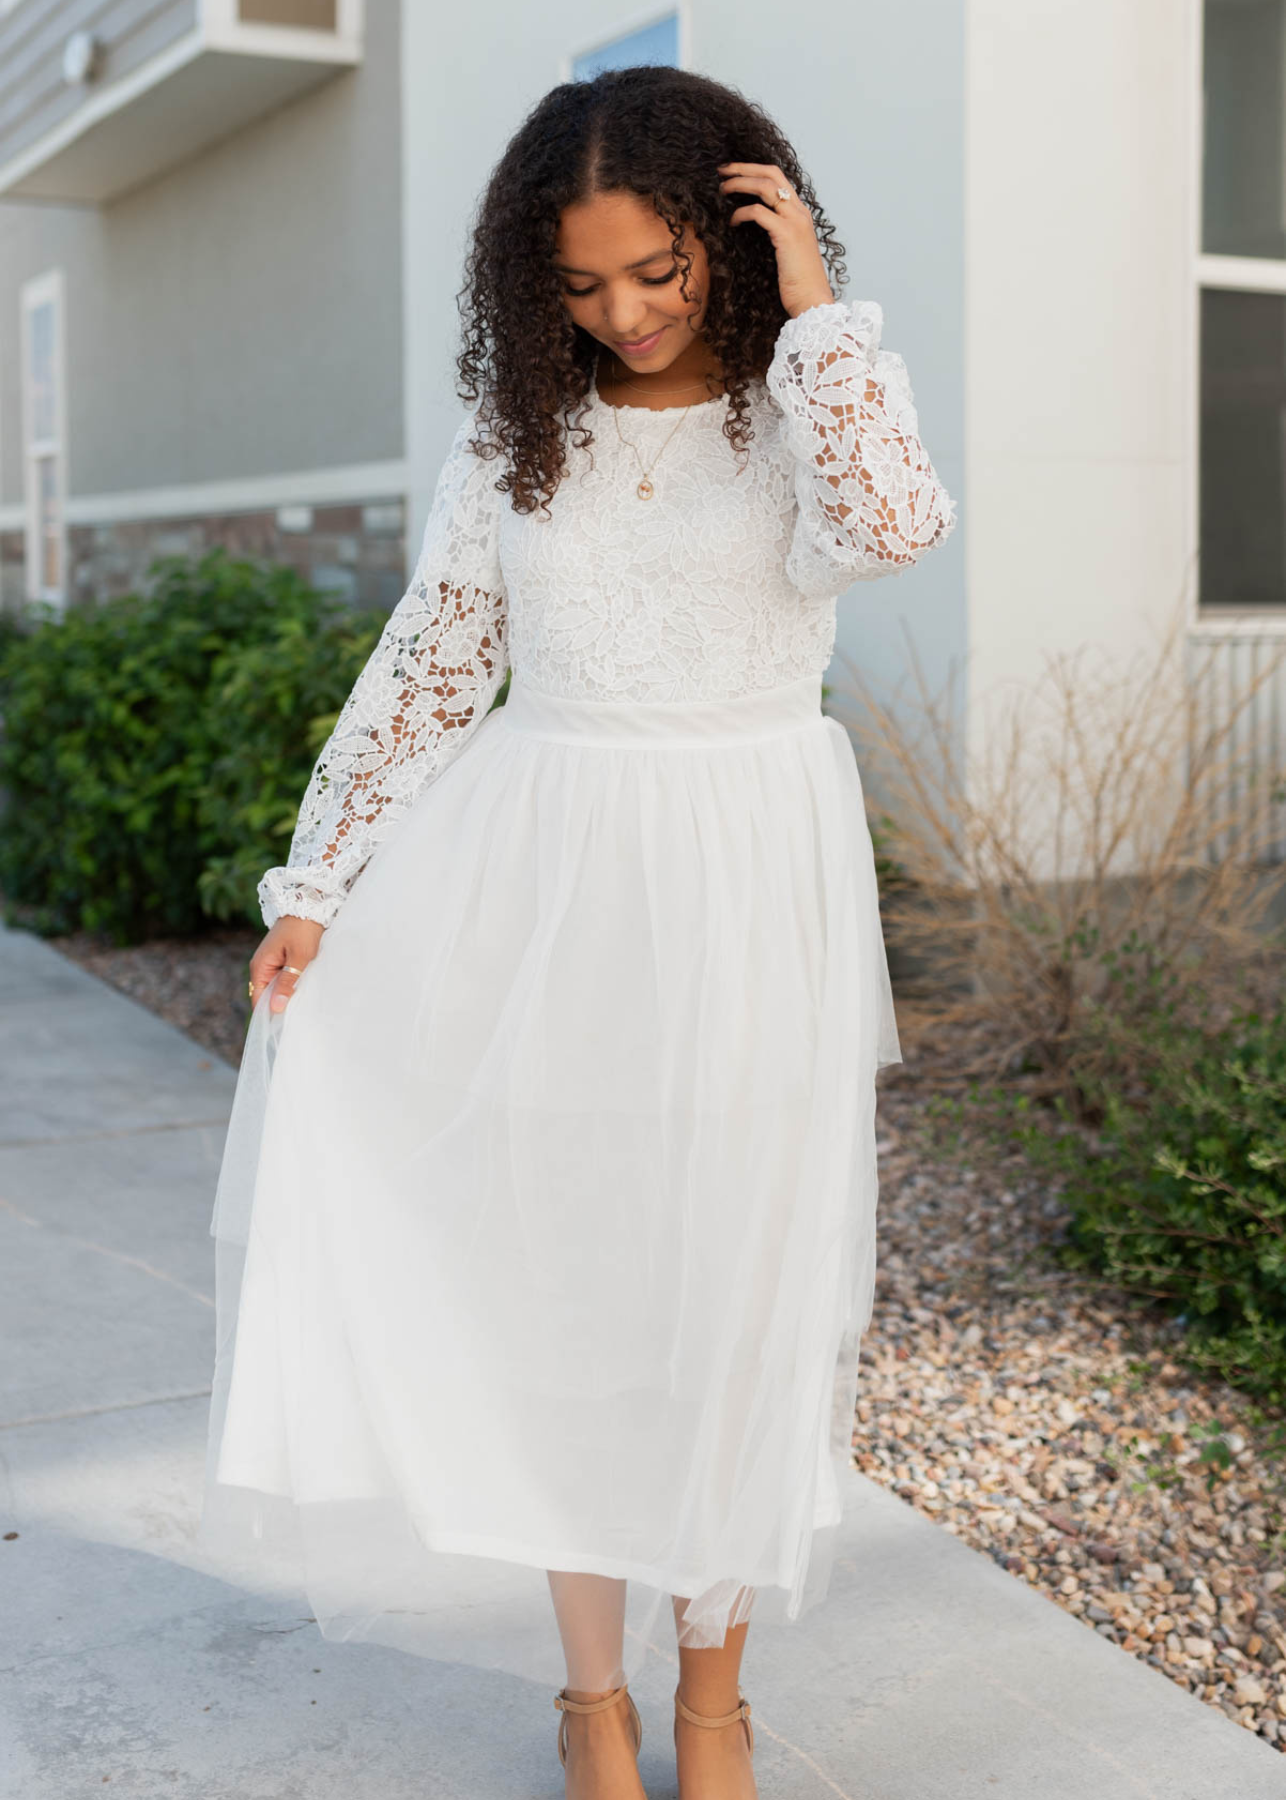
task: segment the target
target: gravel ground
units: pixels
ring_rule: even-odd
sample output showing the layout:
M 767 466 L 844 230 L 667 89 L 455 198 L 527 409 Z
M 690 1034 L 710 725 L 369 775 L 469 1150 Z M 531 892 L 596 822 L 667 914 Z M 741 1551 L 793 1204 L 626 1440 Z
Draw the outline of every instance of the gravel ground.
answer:
M 874 1315 L 865 1345 L 854 1454 L 858 1468 L 1116 1643 L 1286 1752 L 1286 1462 L 1244 1395 L 1183 1369 L 1178 1327 L 1147 1307 L 1056 1267 L 1047 1253 L 1066 1216 L 1020 1159 L 975 1166 L 926 1156 L 919 1132 L 929 1098 L 959 1085 L 960 1058 L 898 1006 L 905 1063 L 880 1075 L 881 1182 L 879 1256 Z M 230 1063 L 238 1062 L 246 1017 L 246 962 L 260 934 L 237 928 L 191 942 L 164 941 L 121 950 L 81 937 L 57 939 L 54 947 L 163 1016 Z
M 1286 1453 L 1275 1429 L 1253 1423 L 1256 1408 L 1243 1394 L 1182 1367 L 1180 1327 L 1151 1308 L 1057 1267 L 1048 1253 L 1067 1216 L 1019 1157 L 985 1166 L 926 1157 L 919 1137 L 925 1105 L 957 1082 L 948 1046 L 930 1052 L 909 1018 L 901 1033 L 907 1062 L 880 1075 L 881 1198 L 877 1285 L 858 1408 L 854 1459 L 863 1471 L 1110 1639 L 1286 1751 Z

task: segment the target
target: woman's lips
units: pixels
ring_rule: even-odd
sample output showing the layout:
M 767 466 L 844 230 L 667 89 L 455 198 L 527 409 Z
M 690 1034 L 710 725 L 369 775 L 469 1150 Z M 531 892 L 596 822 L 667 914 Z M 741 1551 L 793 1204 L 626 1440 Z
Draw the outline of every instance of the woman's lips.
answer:
M 662 327 L 648 337 L 634 342 L 624 342 L 617 345 L 617 349 L 627 355 L 645 355 L 653 349 L 666 328 Z

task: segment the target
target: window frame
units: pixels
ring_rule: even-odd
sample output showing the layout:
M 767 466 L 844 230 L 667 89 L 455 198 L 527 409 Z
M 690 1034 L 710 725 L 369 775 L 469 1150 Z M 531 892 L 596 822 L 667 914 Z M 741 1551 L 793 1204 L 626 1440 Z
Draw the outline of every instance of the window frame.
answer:
M 66 350 L 65 333 L 65 282 L 62 268 L 52 268 L 22 283 L 19 294 L 20 320 L 19 343 L 20 351 L 22 491 L 24 511 L 25 586 L 27 598 L 65 608 L 68 591 Z M 34 435 L 35 406 L 32 361 L 31 322 L 34 311 L 49 303 L 53 309 L 53 436 L 37 440 Z M 59 581 L 54 587 L 44 583 L 44 551 L 47 538 L 42 526 L 39 464 L 52 461 L 55 476 L 56 540 Z
M 690 0 L 670 0 L 669 4 L 653 4 L 614 23 L 610 31 L 563 53 L 560 62 L 560 80 L 565 83 L 574 80 L 573 68 L 576 61 L 585 56 L 590 55 L 674 16 L 677 28 L 677 68 L 690 68 L 691 39 Z
M 1279 600 L 1269 608 L 1240 609 L 1232 603 L 1202 602 L 1200 574 L 1201 390 L 1202 376 L 1200 326 L 1203 294 L 1211 290 L 1280 295 L 1286 305 L 1286 260 L 1211 253 L 1204 251 L 1205 44 L 1206 0 L 1192 0 L 1191 19 L 1194 129 L 1192 133 L 1193 163 L 1190 183 L 1189 236 L 1192 272 L 1188 328 L 1190 387 L 1188 406 L 1189 475 L 1187 498 L 1189 542 L 1195 571 L 1191 625 L 1196 634 L 1264 636 L 1286 634 L 1286 584 Z

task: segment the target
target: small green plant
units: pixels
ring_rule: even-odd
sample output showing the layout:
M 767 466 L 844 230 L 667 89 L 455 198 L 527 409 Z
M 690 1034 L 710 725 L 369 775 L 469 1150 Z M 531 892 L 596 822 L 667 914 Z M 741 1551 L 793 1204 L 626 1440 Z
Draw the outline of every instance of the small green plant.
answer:
M 1198 1446 L 1198 1462 L 1205 1473 L 1207 1490 L 1212 1491 L 1225 1471 L 1231 1469 L 1233 1461 L 1233 1452 L 1223 1429 L 1216 1421 L 1209 1421 L 1193 1430 L 1192 1435 Z
M 1127 1362 L 1127 1376 L 1126 1393 L 1131 1396 L 1136 1396 L 1149 1386 L 1154 1373 L 1146 1359 L 1136 1358 Z
M 1131 1476 L 1131 1487 L 1136 1494 L 1150 1488 L 1165 1492 L 1182 1482 L 1182 1473 L 1175 1467 L 1173 1458 L 1158 1457 L 1142 1447 L 1144 1440 L 1136 1432 L 1123 1445 L 1109 1451 L 1106 1459 L 1123 1473 Z
M 1182 1484 L 1185 1478 L 1185 1464 L 1191 1457 L 1181 1459 L 1181 1452 L 1173 1447 L 1154 1452 L 1140 1433 L 1134 1433 L 1124 1444 L 1108 1445 L 1104 1452 L 1104 1460 L 1129 1479 L 1135 1493 L 1151 1489 L 1164 1493 Z M 1207 1492 L 1212 1493 L 1233 1465 L 1234 1455 L 1224 1427 L 1213 1419 L 1193 1428 L 1189 1435 L 1197 1453 L 1195 1458 L 1198 1468 L 1204 1475 Z M 1135 1367 L 1150 1374 L 1147 1363 Z M 1138 1385 L 1145 1386 L 1146 1382 L 1140 1379 Z M 1271 1457 L 1271 1446 L 1266 1446 Z

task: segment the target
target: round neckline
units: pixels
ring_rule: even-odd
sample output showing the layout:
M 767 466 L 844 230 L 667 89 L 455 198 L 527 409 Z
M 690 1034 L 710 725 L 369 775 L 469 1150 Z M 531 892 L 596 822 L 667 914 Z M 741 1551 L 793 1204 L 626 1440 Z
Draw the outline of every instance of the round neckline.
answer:
M 675 412 L 700 411 L 726 401 L 727 394 L 716 395 L 701 401 L 658 407 L 654 407 L 628 402 L 618 406 L 607 401 L 599 390 L 597 364 L 592 375 L 592 392 L 595 402 L 606 410 L 613 411 L 622 410 L 637 414 L 666 414 Z

